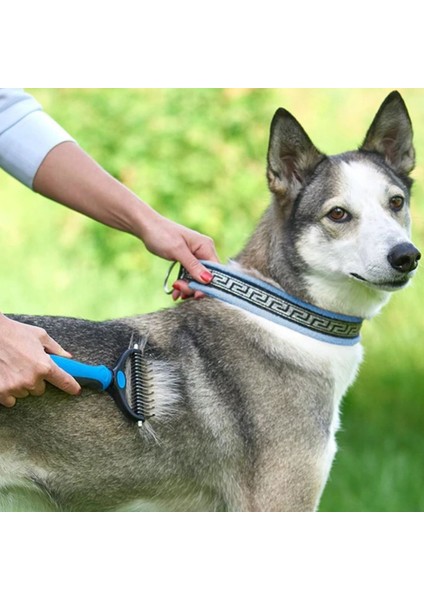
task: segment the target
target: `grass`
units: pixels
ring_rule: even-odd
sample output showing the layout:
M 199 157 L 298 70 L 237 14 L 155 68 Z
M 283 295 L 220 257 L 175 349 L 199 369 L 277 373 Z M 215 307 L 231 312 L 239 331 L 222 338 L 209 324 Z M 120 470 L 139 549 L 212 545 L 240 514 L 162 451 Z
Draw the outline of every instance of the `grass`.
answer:
M 268 202 L 264 171 L 269 122 L 277 106 L 284 106 L 295 114 L 319 148 L 331 154 L 358 146 L 378 107 L 389 90 L 33 90 L 45 107 L 101 164 L 167 217 L 213 236 L 222 261 L 238 252 Z M 423 488 L 424 362 L 422 357 L 424 273 L 419 272 L 409 289 L 397 293 L 381 315 L 364 326 L 365 360 L 357 380 L 342 404 L 342 429 L 338 435 L 339 450 L 320 506 L 321 511 L 421 511 L 424 507 Z M 172 304 L 161 290 L 168 263 L 147 253 L 140 241 L 97 224 L 36 195 L 0 171 L 2 259 L 0 263 L 0 307 L 3 312 L 68 315 L 99 319 L 149 312 Z M 415 140 L 418 158 L 413 206 L 414 240 L 419 247 L 424 248 L 423 162 L 424 152 L 424 90 L 401 90 L 415 124 Z M 2 510 L 42 510 L 44 506 L 36 496 L 19 501 L 12 490 Z

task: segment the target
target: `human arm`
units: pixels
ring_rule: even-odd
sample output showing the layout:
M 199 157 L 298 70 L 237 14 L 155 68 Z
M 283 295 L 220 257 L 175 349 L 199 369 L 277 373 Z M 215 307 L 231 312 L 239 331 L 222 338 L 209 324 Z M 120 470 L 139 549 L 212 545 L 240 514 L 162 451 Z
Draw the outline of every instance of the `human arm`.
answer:
M 132 234 L 142 240 L 149 251 L 165 259 L 178 261 L 199 281 L 208 283 L 211 278 L 209 271 L 203 267 L 199 260 L 218 261 L 213 242 L 210 238 L 176 223 L 164 217 L 138 198 L 133 192 L 110 175 L 74 142 L 64 142 L 53 148 L 47 155 L 38 169 L 33 182 L 33 190 L 113 228 Z M 181 284 L 185 294 L 191 294 L 190 290 Z
M 73 139 L 63 128 L 44 112 L 34 97 L 20 89 L 0 88 L 0 167 L 35 191 L 84 214 L 104 224 L 132 234 L 142 240 L 149 251 L 163 258 L 181 262 L 194 278 L 204 283 L 210 281 L 210 273 L 199 263 L 199 259 L 218 261 L 213 242 L 210 238 L 167 219 L 159 214 L 118 181 L 111 176 L 75 143 Z M 185 294 L 192 294 L 187 285 L 181 282 Z

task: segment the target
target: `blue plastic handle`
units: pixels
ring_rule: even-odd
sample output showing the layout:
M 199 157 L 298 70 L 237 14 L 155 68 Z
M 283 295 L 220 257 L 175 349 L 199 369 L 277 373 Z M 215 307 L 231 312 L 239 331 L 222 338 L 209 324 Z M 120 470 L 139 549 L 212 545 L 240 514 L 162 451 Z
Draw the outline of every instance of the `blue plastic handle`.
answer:
M 67 358 L 55 355 L 50 355 L 53 361 L 62 369 L 73 377 L 82 385 L 86 385 L 95 389 L 102 391 L 106 390 L 112 382 L 113 373 L 109 368 L 104 365 L 91 365 L 83 363 Z

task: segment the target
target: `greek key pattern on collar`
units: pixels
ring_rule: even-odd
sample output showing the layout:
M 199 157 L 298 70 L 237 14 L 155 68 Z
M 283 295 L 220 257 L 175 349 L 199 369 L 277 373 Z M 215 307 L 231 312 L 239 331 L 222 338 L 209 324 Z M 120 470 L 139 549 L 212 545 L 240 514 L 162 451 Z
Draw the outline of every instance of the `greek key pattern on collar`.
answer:
M 251 305 L 313 331 L 339 338 L 353 339 L 358 337 L 362 322 L 358 319 L 352 321 L 334 317 L 328 317 L 320 313 L 320 308 L 315 312 L 286 298 L 282 298 L 278 295 L 261 288 L 259 279 L 258 286 L 247 283 L 234 274 L 230 275 L 217 270 L 208 264 L 208 268 L 214 276 L 212 281 L 205 289 L 212 287 L 232 296 Z M 183 267 L 178 278 L 193 281 L 193 279 Z

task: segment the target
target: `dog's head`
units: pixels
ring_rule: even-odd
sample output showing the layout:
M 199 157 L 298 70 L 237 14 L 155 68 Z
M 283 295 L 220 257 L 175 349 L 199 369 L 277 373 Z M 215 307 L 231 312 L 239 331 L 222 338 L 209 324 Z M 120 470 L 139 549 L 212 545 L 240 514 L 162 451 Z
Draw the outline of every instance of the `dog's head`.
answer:
M 293 250 L 303 264 L 301 271 L 312 299 L 319 304 L 367 316 L 374 314 L 387 298 L 387 293 L 405 287 L 417 266 L 420 254 L 410 241 L 410 216 L 409 211 L 411 180 L 409 175 L 415 165 L 415 154 L 412 141 L 412 126 L 404 101 L 398 92 L 392 92 L 382 104 L 371 125 L 359 150 L 333 156 L 326 156 L 317 149 L 296 119 L 283 108 L 277 111 L 272 121 L 268 153 L 267 174 L 269 186 L 293 241 Z

